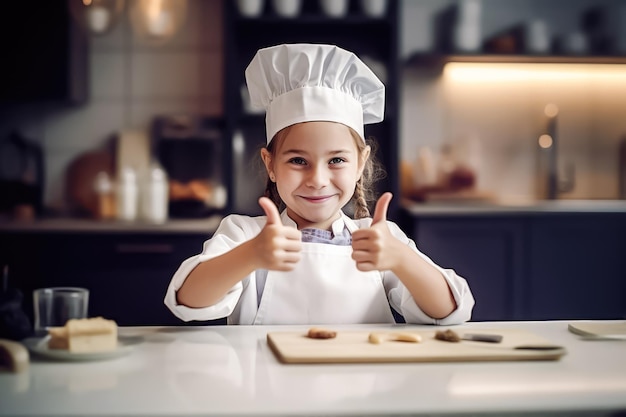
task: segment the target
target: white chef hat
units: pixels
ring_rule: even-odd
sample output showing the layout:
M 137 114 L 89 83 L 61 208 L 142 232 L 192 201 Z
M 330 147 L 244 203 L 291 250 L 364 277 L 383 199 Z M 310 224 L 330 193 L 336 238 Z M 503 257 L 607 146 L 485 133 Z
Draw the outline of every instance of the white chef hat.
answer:
M 338 122 L 351 127 L 365 140 L 363 125 L 380 122 L 384 117 L 385 86 L 357 56 L 350 52 L 333 45 L 315 44 L 284 44 L 258 50 L 245 72 L 252 107 L 266 109 L 266 127 L 267 143 L 269 143 L 277 132 L 288 126 L 305 121 L 329 121 Z

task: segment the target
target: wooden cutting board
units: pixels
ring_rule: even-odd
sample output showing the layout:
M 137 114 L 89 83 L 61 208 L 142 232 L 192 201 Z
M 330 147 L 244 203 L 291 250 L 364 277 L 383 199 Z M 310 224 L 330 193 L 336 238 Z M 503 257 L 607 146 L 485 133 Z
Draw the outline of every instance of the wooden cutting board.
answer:
M 371 363 L 394 362 L 452 362 L 475 361 L 520 361 L 557 360 L 567 353 L 565 348 L 542 350 L 520 350 L 515 347 L 533 345 L 555 345 L 548 340 L 527 331 L 511 329 L 470 330 L 454 329 L 459 334 L 470 333 L 495 334 L 504 336 L 501 343 L 489 343 L 463 340 L 457 343 L 443 341 L 433 338 L 436 331 L 399 329 L 394 331 L 419 334 L 423 340 L 418 343 L 395 341 L 386 341 L 380 344 L 373 344 L 368 341 L 369 331 L 337 331 L 337 336 L 332 339 L 312 339 L 306 336 L 306 331 L 298 332 L 268 332 L 267 337 L 268 344 L 280 361 L 284 363 Z M 392 331 L 374 331 L 384 334 Z

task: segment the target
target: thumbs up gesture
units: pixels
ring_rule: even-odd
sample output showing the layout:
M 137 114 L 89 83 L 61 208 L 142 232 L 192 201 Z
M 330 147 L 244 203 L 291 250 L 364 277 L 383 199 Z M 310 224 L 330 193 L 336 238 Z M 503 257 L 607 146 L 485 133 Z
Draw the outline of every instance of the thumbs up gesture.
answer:
M 300 252 L 302 247 L 301 238 L 301 232 L 295 228 L 283 225 L 277 207 L 271 200 L 266 197 L 260 197 L 259 202 L 267 217 L 267 223 L 261 231 L 254 239 L 260 264 L 259 268 L 271 270 L 288 271 L 293 269 L 300 259 Z
M 401 242 L 392 235 L 387 225 L 387 213 L 390 202 L 393 197 L 391 193 L 386 192 L 378 199 L 375 209 L 371 226 L 368 228 L 356 230 L 352 235 L 352 247 L 353 249 L 352 258 L 356 261 L 357 267 L 360 271 L 383 270 L 389 270 L 394 268 L 397 262 L 397 250 L 393 248 Z

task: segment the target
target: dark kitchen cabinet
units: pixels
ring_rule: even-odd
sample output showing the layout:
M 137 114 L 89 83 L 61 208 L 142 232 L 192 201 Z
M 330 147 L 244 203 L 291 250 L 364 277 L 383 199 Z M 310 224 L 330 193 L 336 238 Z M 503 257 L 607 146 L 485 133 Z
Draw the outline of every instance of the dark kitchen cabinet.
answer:
M 369 17 L 360 9 L 360 2 L 353 0 L 349 2 L 349 10 L 346 16 L 339 18 L 329 18 L 322 12 L 319 0 L 304 0 L 299 14 L 293 18 L 282 17 L 276 14 L 270 1 L 266 1 L 263 12 L 257 17 L 245 17 L 240 14 L 234 1 L 224 2 L 224 26 L 225 34 L 224 47 L 225 69 L 225 114 L 230 134 L 233 138 L 233 145 L 229 150 L 234 172 L 239 174 L 230 177 L 228 187 L 231 192 L 230 210 L 248 214 L 263 214 L 256 200 L 264 190 L 265 183 L 257 172 L 252 161 L 257 158 L 260 147 L 265 145 L 264 115 L 250 113 L 247 103 L 248 95 L 245 84 L 245 69 L 258 49 L 285 43 L 331 43 L 353 52 L 366 62 L 386 85 L 386 102 L 385 119 L 382 123 L 365 126 L 365 135 L 376 137 L 379 147 L 377 156 L 387 170 L 387 177 L 378 184 L 379 191 L 390 191 L 399 196 L 398 159 L 400 70 L 399 49 L 399 2 L 389 0 L 385 15 L 378 17 Z M 397 211 L 397 202 L 395 198 L 389 212 L 390 218 L 394 218 Z
M 0 235 L 0 261 L 9 267 L 10 284 L 22 291 L 25 297 L 24 308 L 32 320 L 32 290 L 47 286 L 78 286 L 90 289 L 89 315 L 113 319 L 120 325 L 180 325 L 185 324 L 172 314 L 163 303 L 166 290 L 172 276 L 183 260 L 202 250 L 202 244 L 207 237 L 200 234 L 156 233 L 95 233 L 73 232 L 5 232 Z M 206 324 L 225 323 L 225 319 L 206 322 Z M 192 322 L 196 325 L 204 323 Z
M 468 281 L 476 302 L 472 317 L 474 321 L 505 320 L 513 320 L 522 317 L 520 294 L 524 276 L 522 255 L 523 251 L 523 243 L 522 236 L 523 226 L 520 222 L 503 219 L 463 219 L 433 218 L 435 219 L 416 219 L 412 230 L 419 249 L 442 267 L 453 269 Z
M 35 3 L 24 1 L 10 1 L 2 4 L 2 24 L 0 24 L 0 37 L 3 47 L 2 71 L 3 75 L 0 82 L 0 105 L 13 105 L 17 103 L 48 103 L 81 104 L 86 102 L 88 93 L 88 64 L 89 60 L 87 35 L 71 17 L 67 0 L 48 0 Z
M 476 300 L 472 321 L 494 320 L 626 319 L 626 213 L 537 213 L 473 216 L 454 215 L 434 216 L 403 213 L 405 228 L 412 236 L 420 249 L 441 266 L 454 269 L 468 281 Z
M 613 319 L 626 318 L 626 215 L 594 214 L 596 215 L 576 215 L 553 217 L 539 217 L 532 220 L 528 233 L 528 297 L 526 301 L 527 318 L 533 320 L 558 319 Z

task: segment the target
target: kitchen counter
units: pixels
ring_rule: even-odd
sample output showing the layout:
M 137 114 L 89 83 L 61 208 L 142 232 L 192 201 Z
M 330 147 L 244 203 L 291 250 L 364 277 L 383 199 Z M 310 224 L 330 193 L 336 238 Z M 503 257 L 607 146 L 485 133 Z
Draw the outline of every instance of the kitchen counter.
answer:
M 33 221 L 0 221 L 0 232 L 42 232 L 113 233 L 176 233 L 210 235 L 214 233 L 223 217 L 215 214 L 211 217 L 199 219 L 171 219 L 162 224 L 154 224 L 140 221 L 128 222 L 112 220 L 108 221 L 101 221 L 90 219 L 57 218 L 45 219 L 37 219 Z
M 465 215 L 472 216 L 487 216 L 496 215 L 500 216 L 515 215 L 551 214 L 610 213 L 626 214 L 626 200 L 540 200 L 532 202 L 522 202 L 518 203 L 512 202 L 495 203 L 485 202 L 469 202 L 459 201 L 443 203 L 439 202 L 419 203 L 405 199 L 402 203 L 403 208 L 412 215 L 435 216 Z
M 539 322 L 472 322 L 462 326 L 473 331 L 484 329 L 523 329 L 567 348 L 567 354 L 558 361 L 418 363 L 303 365 L 279 363 L 265 341 L 268 332 L 290 330 L 307 331 L 305 326 L 120 327 L 120 335 L 138 340 L 128 355 L 103 361 L 89 362 L 50 362 L 33 356 L 29 370 L 20 374 L 0 373 L 0 416 L 33 416 L 74 415 L 87 416 L 156 415 L 160 416 L 223 415 L 251 416 L 300 415 L 473 415 L 480 413 L 528 415 L 615 415 L 626 410 L 626 341 L 583 340 L 568 331 L 568 321 L 543 321 Z M 386 328 L 391 326 L 351 326 L 332 326 L 337 330 Z M 392 326 L 426 330 L 432 326 Z

